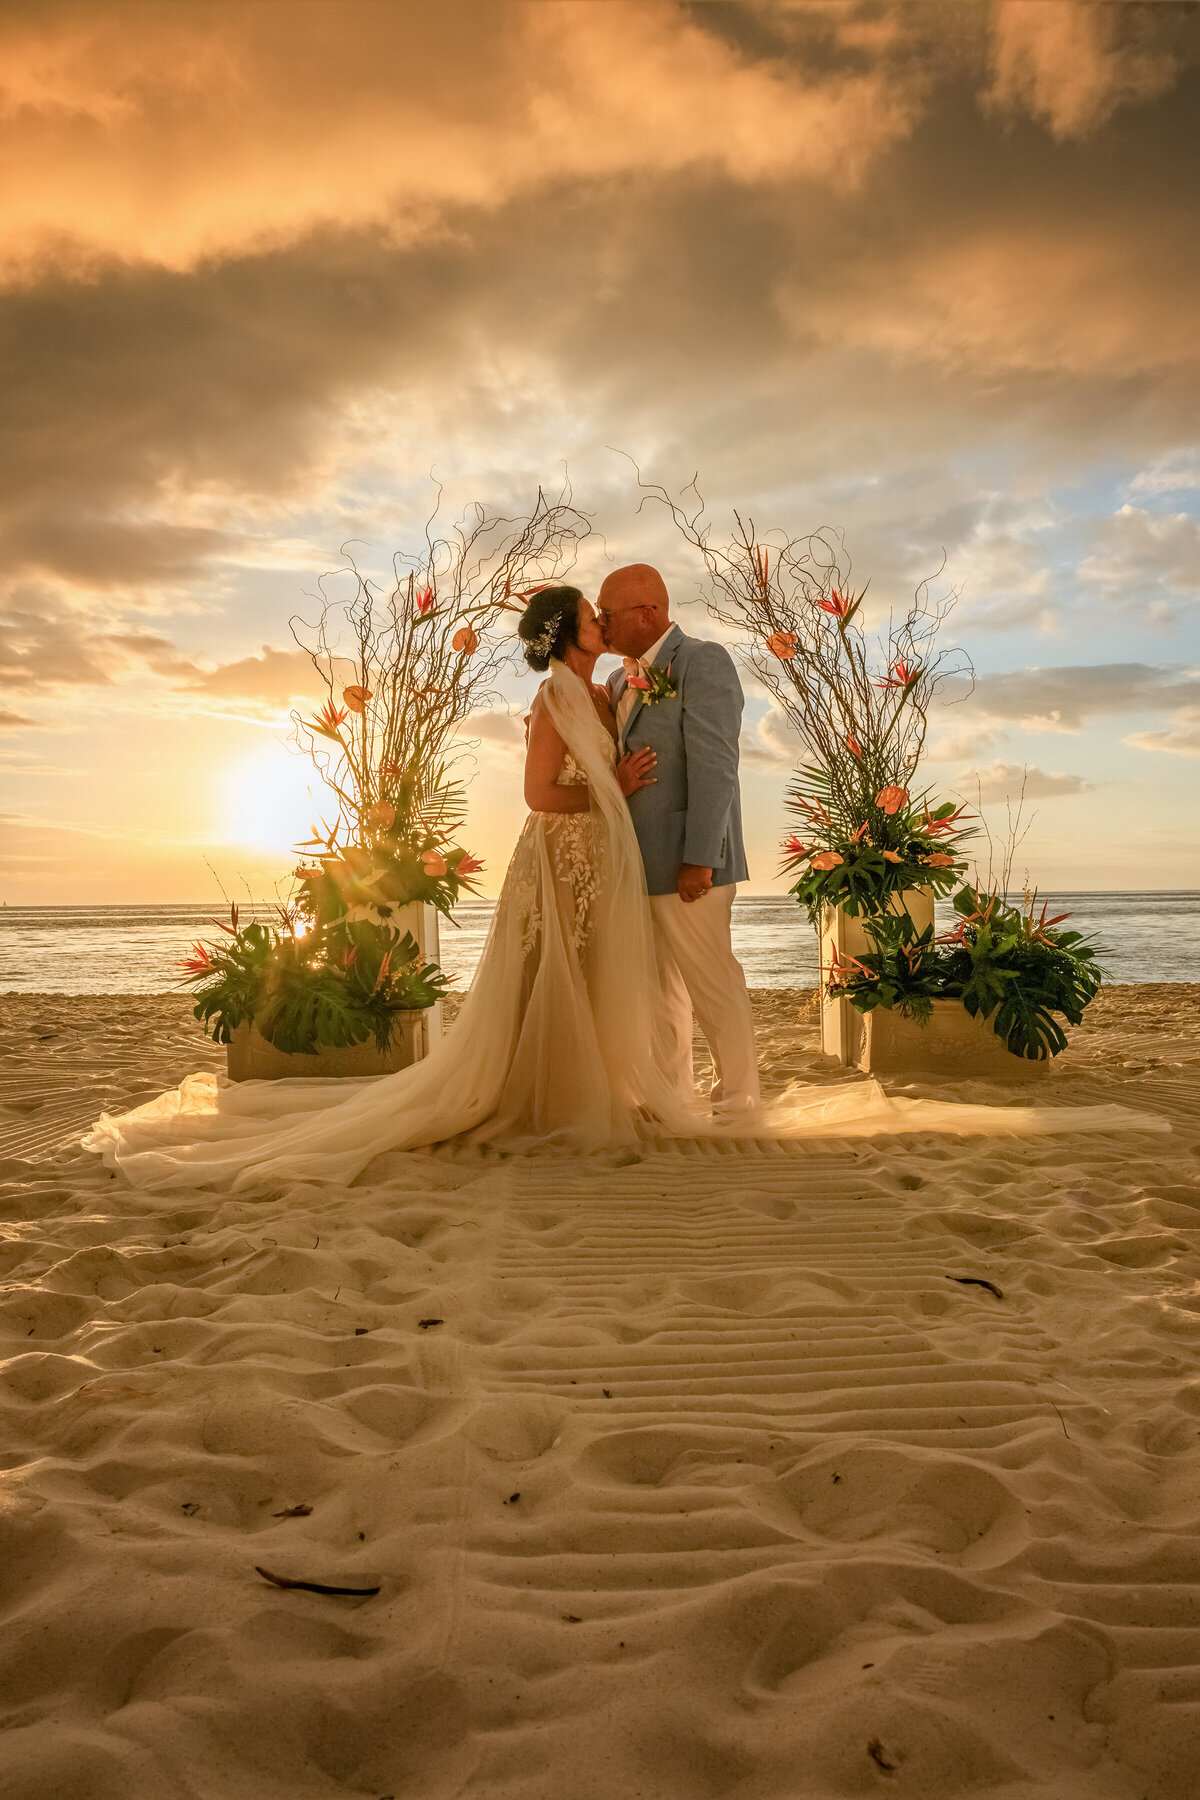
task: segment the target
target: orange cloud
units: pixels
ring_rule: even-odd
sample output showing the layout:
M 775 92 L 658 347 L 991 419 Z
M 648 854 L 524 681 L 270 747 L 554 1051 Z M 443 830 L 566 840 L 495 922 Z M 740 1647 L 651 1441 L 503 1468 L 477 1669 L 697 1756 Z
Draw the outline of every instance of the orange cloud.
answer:
M 848 189 L 880 151 L 910 127 L 911 107 L 880 67 L 808 73 L 781 59 L 750 61 L 696 21 L 688 9 L 636 0 L 601 3 L 382 5 L 376 0 L 309 0 L 302 10 L 211 0 L 203 7 L 113 4 L 97 10 L 48 7 L 6 18 L 0 32 L 0 217 L 10 277 L 55 260 L 80 269 L 94 256 L 151 261 L 181 270 L 204 258 L 288 243 L 317 229 L 387 224 L 400 242 L 430 230 L 448 205 L 491 206 L 568 181 L 707 168 L 748 183 L 802 175 Z

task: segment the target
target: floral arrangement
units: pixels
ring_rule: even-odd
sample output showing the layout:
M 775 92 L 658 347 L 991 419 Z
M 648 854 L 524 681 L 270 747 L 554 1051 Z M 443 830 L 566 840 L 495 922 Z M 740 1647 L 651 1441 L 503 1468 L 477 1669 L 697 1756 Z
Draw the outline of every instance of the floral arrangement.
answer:
M 279 1050 L 299 1054 L 373 1040 L 386 1051 L 398 1013 L 435 1005 L 449 983 L 435 962 L 424 960 L 405 909 L 428 903 L 447 916 L 483 865 L 455 840 L 463 821 L 465 786 L 452 772 L 469 718 L 496 698 L 496 678 L 514 657 L 514 638 L 498 630 L 505 612 L 520 612 L 532 587 L 559 578 L 590 526 L 565 487 L 556 500 L 540 491 L 528 515 L 512 520 L 475 505 L 447 535 L 435 538 L 429 526 L 419 556 L 395 555 L 387 587 L 362 574 L 352 559 L 320 583 L 321 608 L 315 623 L 292 620 L 293 636 L 310 657 L 327 695 L 317 712 L 293 714 L 294 746 L 311 758 L 330 797 L 331 818 L 314 825 L 293 875 L 295 888 L 276 925 L 239 923 L 235 907 L 221 945 L 196 944 L 182 971 L 196 990 L 195 1014 L 221 1043 L 248 1020 Z M 327 584 L 341 580 L 345 591 L 331 594 Z
M 966 867 L 959 848 L 970 832 L 953 804 L 931 804 L 928 791 L 914 790 L 933 700 L 949 680 L 961 678 L 965 696 L 973 671 L 962 651 L 937 649 L 936 639 L 958 593 L 933 598 L 930 579 L 920 583 L 902 618 L 891 616 L 873 639 L 862 624 L 867 586 L 854 590 L 844 538 L 829 528 L 794 539 L 775 532 L 770 543 L 759 539 L 753 523 L 734 513 L 735 527 L 729 542 L 713 543 L 702 500 L 692 482 L 695 504 L 680 505 L 661 488 L 642 484 L 644 492 L 667 506 L 677 526 L 705 560 L 709 611 L 739 636 L 744 657 L 787 719 L 807 760 L 790 785 L 788 805 L 802 817 L 800 832 L 784 841 L 785 871 L 799 874 L 792 891 L 815 922 L 823 906 L 843 907 L 852 916 L 880 914 L 906 889 L 919 886 L 950 892 Z
M 913 799 L 906 788 L 892 783 L 871 794 L 869 786 L 854 797 L 854 804 L 843 812 L 823 771 L 807 768 L 790 785 L 786 805 L 801 816 L 804 841 L 796 833 L 785 839 L 782 873 L 799 873 L 790 892 L 806 907 L 811 921 L 818 924 L 823 907 L 841 907 L 849 916 L 876 915 L 888 910 L 895 897 L 914 887 L 930 888 L 937 896 L 951 892 L 967 867 L 959 847 L 972 832 L 959 822 L 965 814 L 951 803 L 930 806 L 927 794 Z
M 335 804 L 335 820 L 314 826 L 306 861 L 295 870 L 300 914 L 322 925 L 344 920 L 397 930 L 399 910 L 414 903 L 430 903 L 446 916 L 483 866 L 453 840 L 463 821 L 465 786 L 452 775 L 454 743 L 469 717 L 495 700 L 495 681 L 512 656 L 512 639 L 496 629 L 506 611 L 520 612 L 530 587 L 556 577 L 565 556 L 591 527 L 565 494 L 550 502 L 539 489 L 535 506 L 523 521 L 497 517 L 476 506 L 452 535 L 428 539 L 420 557 L 394 557 L 392 584 L 386 594 L 347 559 L 348 595 L 331 600 L 322 584 L 323 609 L 314 626 L 292 620 L 293 634 L 311 658 L 329 696 L 319 713 L 293 716 L 296 745 L 311 757 Z
M 1102 983 L 1101 951 L 1078 931 L 1057 929 L 1070 915 L 1047 918 L 1045 905 L 1035 916 L 1036 895 L 1029 895 L 1024 910 L 1009 905 L 999 896 L 965 885 L 953 898 L 958 920 L 955 930 L 938 938 L 929 926 L 919 934 L 908 914 L 888 914 L 865 920 L 862 928 L 874 947 L 860 957 L 840 956 L 834 949 L 832 966 L 823 971 L 829 992 L 846 999 L 860 1012 L 892 1008 L 922 1024 L 929 1019 L 934 999 L 960 1000 L 970 1015 L 984 1017 L 1014 1056 L 1043 1061 L 1066 1048 L 1067 1040 L 1060 1018 L 1076 1026 Z
M 230 924 L 214 921 L 230 941 L 216 944 L 196 943 L 182 966 L 185 980 L 196 989 L 195 1016 L 218 1043 L 228 1044 L 239 1024 L 253 1022 L 263 1037 L 284 1053 L 313 1053 L 323 1047 L 348 1047 L 373 1039 L 378 1049 L 386 1052 L 398 1013 L 431 1006 L 445 993 L 449 980 L 434 963 L 422 961 L 416 941 L 408 934 L 385 943 L 377 929 L 344 919 L 297 936 L 297 916 L 291 908 L 277 908 L 280 924 L 240 923 L 236 904 L 232 906 Z

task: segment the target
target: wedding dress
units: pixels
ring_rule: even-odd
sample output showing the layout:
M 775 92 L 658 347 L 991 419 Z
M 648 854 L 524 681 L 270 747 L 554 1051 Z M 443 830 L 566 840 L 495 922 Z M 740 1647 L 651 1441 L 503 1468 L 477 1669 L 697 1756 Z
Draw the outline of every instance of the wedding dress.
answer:
M 389 1076 L 360 1080 L 301 1079 L 236 1083 L 201 1073 L 123 1117 L 102 1116 L 83 1143 L 137 1185 L 160 1191 L 216 1185 L 233 1191 L 299 1181 L 349 1182 L 376 1156 L 464 1137 L 512 1149 L 539 1147 L 585 1150 L 636 1143 L 647 1136 L 829 1137 L 921 1130 L 997 1134 L 1130 1128 L 1166 1129 L 1165 1122 L 1116 1107 L 993 1107 L 891 1097 L 874 1081 L 792 1090 L 763 1112 L 717 1122 L 682 1100 L 655 1057 L 655 1029 L 661 998 L 641 854 L 615 772 L 616 745 L 597 715 L 587 683 L 555 660 L 537 699 L 567 747 L 558 785 L 588 785 L 592 806 L 584 812 L 530 814 L 510 862 L 478 968 L 453 1027 L 424 1061 Z

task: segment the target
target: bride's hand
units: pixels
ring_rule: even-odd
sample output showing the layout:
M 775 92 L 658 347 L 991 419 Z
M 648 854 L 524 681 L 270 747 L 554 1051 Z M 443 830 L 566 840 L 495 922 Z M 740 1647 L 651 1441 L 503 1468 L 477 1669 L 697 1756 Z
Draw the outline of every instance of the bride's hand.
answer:
M 657 779 L 652 772 L 657 760 L 656 752 L 649 746 L 621 756 L 616 767 L 617 779 L 623 793 L 627 798 L 642 787 L 655 783 Z

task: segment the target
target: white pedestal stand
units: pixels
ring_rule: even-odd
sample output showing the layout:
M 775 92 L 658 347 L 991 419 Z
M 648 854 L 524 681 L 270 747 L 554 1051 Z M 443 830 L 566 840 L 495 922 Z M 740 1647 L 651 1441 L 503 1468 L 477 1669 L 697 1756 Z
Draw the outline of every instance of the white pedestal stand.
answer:
M 820 973 L 822 1008 L 822 1051 L 844 1065 L 856 1065 L 860 1060 L 865 1042 L 864 1017 L 844 999 L 829 996 L 826 986 L 828 970 L 833 960 L 832 951 L 835 947 L 840 956 L 859 956 L 873 948 L 864 931 L 862 917 L 850 918 L 840 909 L 825 908 L 822 914 L 819 936 Z M 916 888 L 892 896 L 888 910 L 895 913 L 908 913 L 918 934 L 934 923 L 934 896 L 931 889 Z

